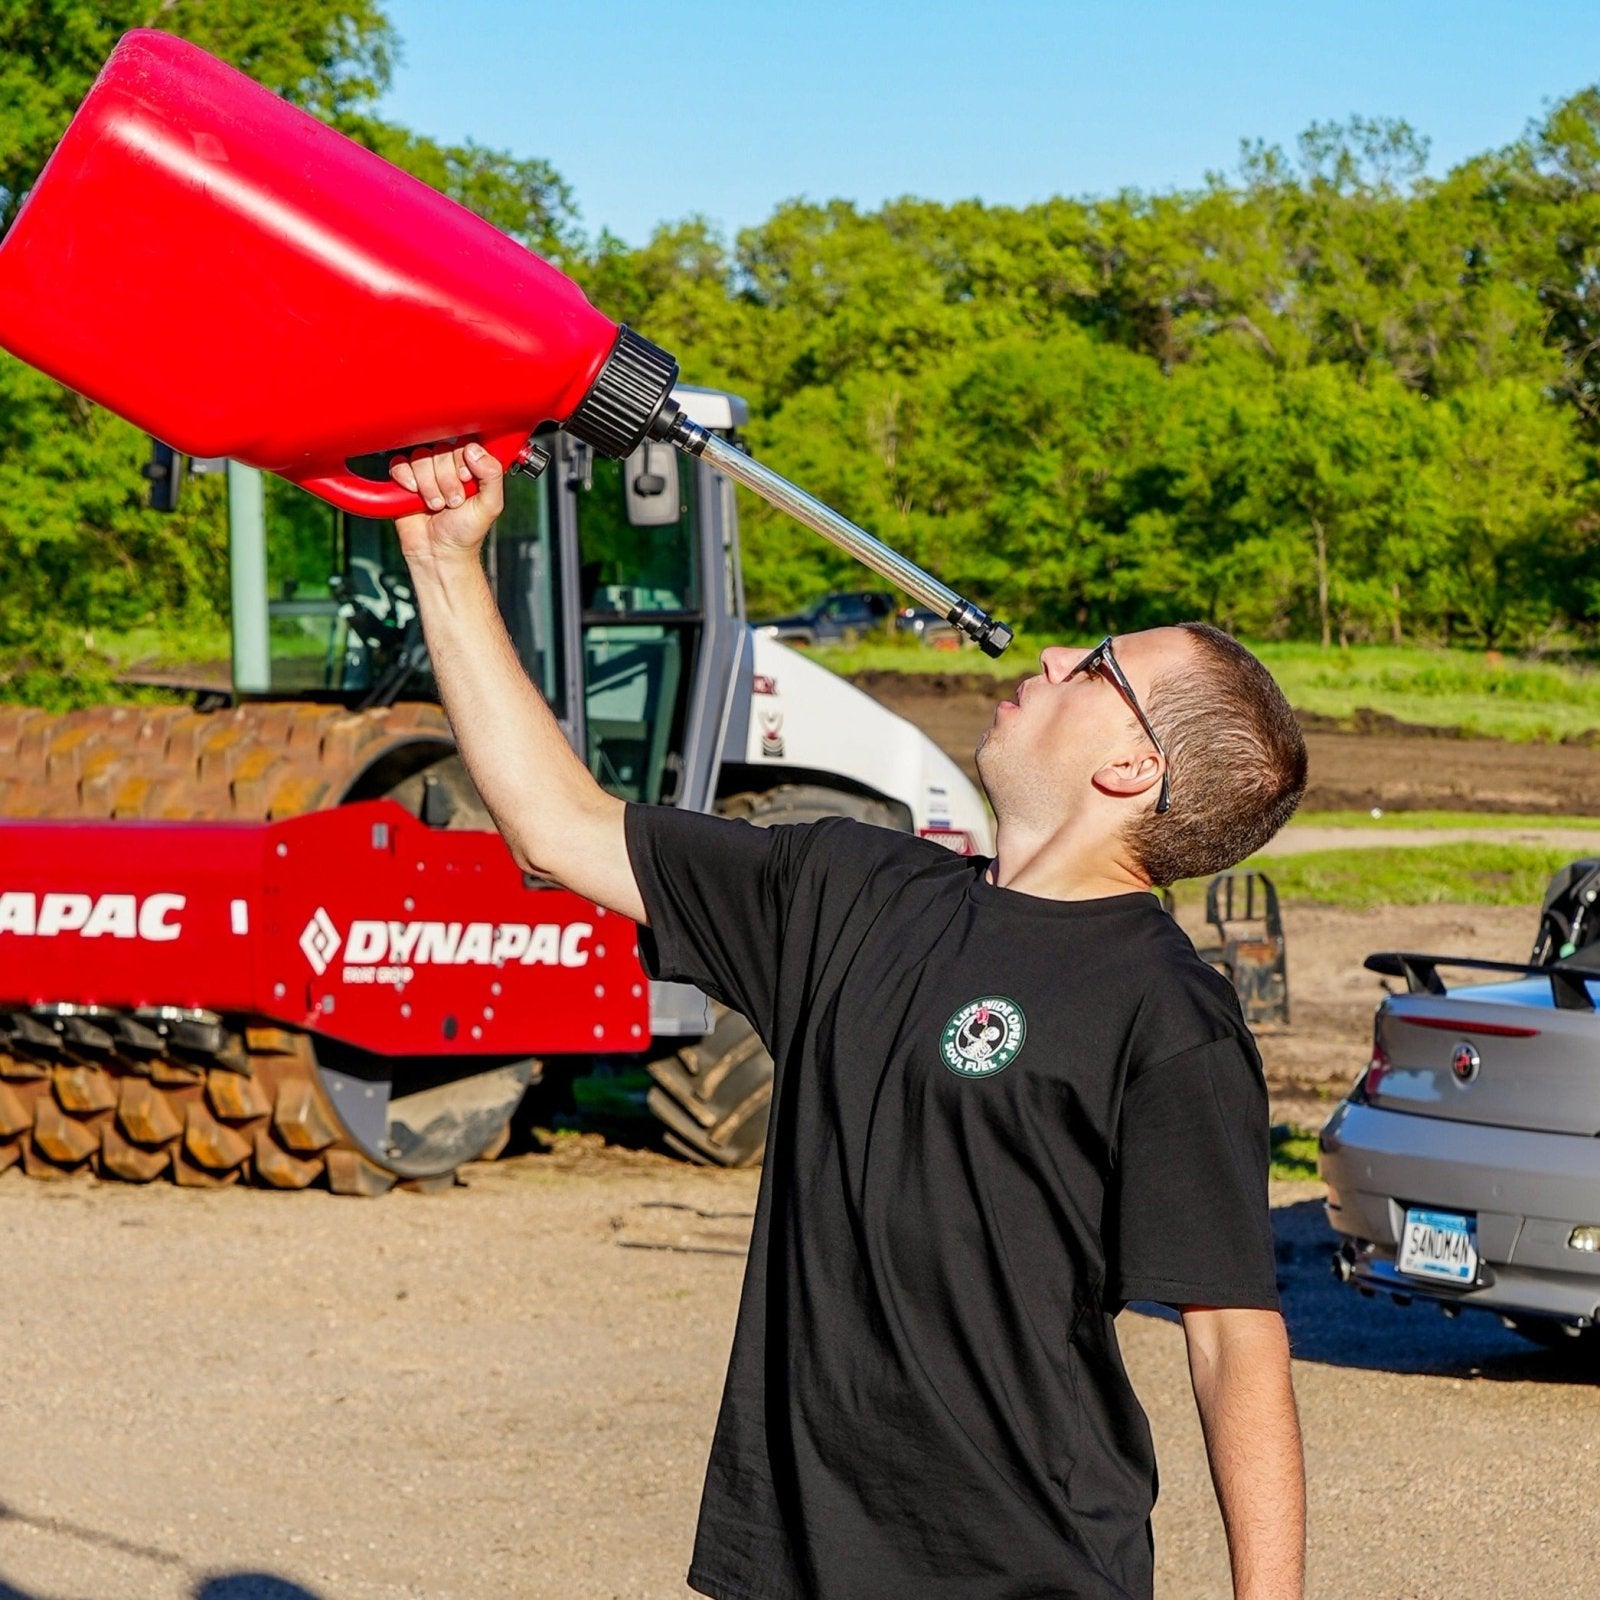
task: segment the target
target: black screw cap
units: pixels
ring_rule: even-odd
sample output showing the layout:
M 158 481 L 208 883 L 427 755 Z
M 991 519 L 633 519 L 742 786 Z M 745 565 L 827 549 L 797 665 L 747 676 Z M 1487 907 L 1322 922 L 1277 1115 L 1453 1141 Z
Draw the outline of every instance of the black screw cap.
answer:
M 605 456 L 616 460 L 627 456 L 641 443 L 664 406 L 670 405 L 670 392 L 678 376 L 679 367 L 674 357 L 625 326 L 620 327 L 618 339 L 580 405 L 563 425 L 567 431 Z

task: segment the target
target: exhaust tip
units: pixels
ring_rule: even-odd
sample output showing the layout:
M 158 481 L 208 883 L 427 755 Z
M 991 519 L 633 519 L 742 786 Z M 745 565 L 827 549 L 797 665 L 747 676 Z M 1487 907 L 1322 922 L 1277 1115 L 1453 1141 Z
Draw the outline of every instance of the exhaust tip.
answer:
M 1343 1241 L 1338 1247 L 1330 1259 L 1330 1266 L 1334 1277 L 1341 1283 L 1348 1284 L 1353 1281 L 1356 1255 L 1355 1248 L 1347 1241 Z

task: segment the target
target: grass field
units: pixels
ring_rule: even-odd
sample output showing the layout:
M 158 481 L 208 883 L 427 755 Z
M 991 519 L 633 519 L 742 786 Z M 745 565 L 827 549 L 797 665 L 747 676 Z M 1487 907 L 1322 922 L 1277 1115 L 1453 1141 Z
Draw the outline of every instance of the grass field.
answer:
M 1520 829 L 1600 830 L 1600 817 L 1590 816 L 1535 814 L 1509 814 L 1434 810 L 1402 811 L 1331 810 L 1297 812 L 1289 826 L 1291 830 L 1298 827 L 1428 830 L 1439 829 L 1474 829 L 1489 833 Z
M 155 666 L 184 665 L 197 661 L 227 660 L 231 654 L 231 637 L 225 626 L 178 635 L 167 627 L 148 626 L 111 634 L 102 634 L 96 637 L 94 645 L 122 670 L 137 662 Z
M 1256 647 L 1296 709 L 1346 720 L 1365 707 L 1403 722 L 1453 728 L 1507 739 L 1550 740 L 1600 729 L 1600 675 L 1593 668 L 1495 657 L 1480 652 L 1374 647 L 1326 653 L 1307 645 L 1268 645 Z
M 1551 660 L 1533 661 L 1469 650 L 1374 646 L 1324 651 L 1313 645 L 1268 643 L 1253 645 L 1297 709 L 1347 722 L 1366 710 L 1404 722 L 1514 740 L 1553 740 L 1600 730 L 1600 670 Z M 816 660 L 845 674 L 872 670 L 971 674 L 1007 682 L 1035 672 L 1039 650 L 1052 643 L 1082 649 L 1094 641 L 1021 636 L 1006 657 L 994 662 L 974 648 L 935 651 L 913 643 L 887 642 L 817 649 Z
M 1310 644 L 1265 643 L 1252 646 L 1278 678 L 1295 709 L 1352 723 L 1368 711 L 1403 722 L 1513 740 L 1540 741 L 1600 733 L 1600 669 L 1552 660 L 1535 661 L 1462 649 L 1372 646 L 1326 652 Z M 971 675 L 979 679 L 1011 683 L 1036 671 L 1039 650 L 1053 643 L 1082 650 L 1094 640 L 1021 635 L 1006 657 L 994 662 L 975 648 L 936 651 L 908 639 L 889 638 L 847 647 L 823 647 L 810 652 L 819 663 L 845 675 L 867 671 Z M 168 631 L 150 628 L 98 639 L 95 646 L 123 670 L 137 662 L 159 665 L 227 658 L 230 644 L 225 634 L 176 640 Z M 319 633 L 314 650 L 325 648 Z
M 1304 1180 L 1317 1178 L 1317 1137 L 1314 1131 L 1283 1125 L 1272 1128 L 1270 1177 L 1280 1180 Z
M 1472 842 L 1439 845 L 1326 850 L 1272 858 L 1253 858 L 1242 865 L 1265 870 L 1284 900 L 1369 909 L 1392 905 L 1458 904 L 1539 905 L 1550 876 L 1573 857 L 1569 849 Z M 1177 886 L 1180 898 L 1200 897 L 1205 886 L 1198 881 Z

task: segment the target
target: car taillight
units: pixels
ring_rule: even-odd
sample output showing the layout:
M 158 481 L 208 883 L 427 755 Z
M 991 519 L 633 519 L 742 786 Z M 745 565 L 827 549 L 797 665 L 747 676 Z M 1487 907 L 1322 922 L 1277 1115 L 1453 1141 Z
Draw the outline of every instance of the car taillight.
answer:
M 1516 1038 L 1533 1038 L 1539 1035 L 1540 1030 L 1534 1027 L 1481 1021 L 1465 1020 L 1461 1017 L 1437 1017 L 1402 1013 L 1397 1015 L 1397 1020 L 1418 1027 L 1460 1034 L 1480 1034 L 1490 1036 Z
M 971 855 L 977 853 L 976 841 L 968 830 L 943 827 L 924 827 L 919 830 L 919 836 L 940 844 L 958 854 Z
M 1355 1098 L 1365 1101 L 1380 1092 L 1383 1079 L 1389 1068 L 1390 1062 L 1381 1039 L 1382 1014 L 1374 1021 L 1374 1033 L 1370 1060 L 1360 1080 Z

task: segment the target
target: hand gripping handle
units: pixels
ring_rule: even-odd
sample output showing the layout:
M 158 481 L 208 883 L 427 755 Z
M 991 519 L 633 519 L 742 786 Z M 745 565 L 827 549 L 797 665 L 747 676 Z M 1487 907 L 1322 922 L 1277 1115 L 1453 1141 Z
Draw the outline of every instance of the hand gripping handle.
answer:
M 354 471 L 347 460 L 330 471 L 310 470 L 306 475 L 289 475 L 295 483 L 353 515 L 377 519 L 402 517 L 427 510 L 420 496 L 389 479 L 378 481 Z M 529 441 L 526 428 L 483 438 L 480 443 L 509 471 Z M 408 455 L 422 444 L 376 453 L 368 459 Z M 477 481 L 469 480 L 462 486 L 469 497 L 477 493 Z M 471 436 L 463 436 L 463 440 L 439 442 L 460 443 Z

